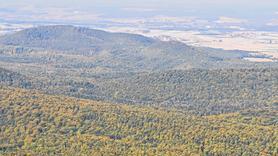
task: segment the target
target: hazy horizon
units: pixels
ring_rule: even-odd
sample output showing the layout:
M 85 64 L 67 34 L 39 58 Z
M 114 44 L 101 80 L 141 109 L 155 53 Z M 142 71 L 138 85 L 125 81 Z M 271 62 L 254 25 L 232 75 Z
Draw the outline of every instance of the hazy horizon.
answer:
M 217 20 L 222 17 L 226 17 L 248 21 L 249 23 L 261 25 L 268 23 L 272 23 L 273 25 L 277 25 L 278 13 L 278 1 L 274 0 L 261 1 L 259 0 L 244 0 L 246 1 L 238 0 L 231 1 L 223 0 L 216 0 L 212 2 L 208 0 L 199 0 L 193 1 L 185 0 L 186 1 L 171 0 L 173 1 L 165 0 L 160 1 L 156 0 L 150 0 L 132 1 L 124 0 L 116 1 L 108 0 L 104 1 L 74 0 L 62 0 L 58 1 L 50 0 L 49 1 L 43 0 L 39 1 L 25 0 L 20 1 L 14 0 L 6 1 L 0 0 L 0 21 L 19 21 L 23 22 L 36 21 L 42 21 L 46 22 L 49 21 L 62 20 L 67 22 L 78 21 L 89 21 L 92 23 L 97 19 L 122 18 L 132 19 L 133 18 L 147 18 L 159 16 L 182 17 L 192 17 L 207 20 Z

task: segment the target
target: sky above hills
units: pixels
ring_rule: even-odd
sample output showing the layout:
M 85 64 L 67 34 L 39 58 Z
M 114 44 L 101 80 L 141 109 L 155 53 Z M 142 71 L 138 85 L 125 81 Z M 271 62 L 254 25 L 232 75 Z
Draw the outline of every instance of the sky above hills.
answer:
M 46 0 L 0 0 L 0 24 L 21 24 L 30 25 L 59 24 L 81 25 L 90 26 L 96 28 L 119 27 L 139 27 L 146 28 L 183 30 L 206 29 L 210 31 L 248 30 L 271 31 L 278 32 L 278 0 L 190 0 L 140 0 L 138 1 L 130 0 Z
M 75 17 L 79 15 L 84 18 L 85 14 L 88 18 L 97 17 L 115 18 L 142 17 L 147 17 L 160 15 L 169 16 L 195 16 L 208 19 L 213 19 L 224 16 L 254 20 L 263 20 L 261 21 L 277 19 L 278 13 L 278 0 L 203 0 L 142 0 L 138 1 L 130 0 L 57 0 L 8 0 L 0 0 L 0 11 L 1 15 L 0 18 L 10 18 L 13 16 L 18 16 L 23 13 L 30 15 L 41 17 L 44 14 L 58 14 L 62 12 L 65 12 L 70 15 Z M 10 13 L 4 17 L 3 13 Z

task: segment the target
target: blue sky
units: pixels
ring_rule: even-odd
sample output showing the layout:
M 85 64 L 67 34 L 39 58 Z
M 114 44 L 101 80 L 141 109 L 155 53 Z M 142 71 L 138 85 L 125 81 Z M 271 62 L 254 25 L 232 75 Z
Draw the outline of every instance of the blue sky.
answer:
M 89 20 L 91 20 L 95 17 L 112 18 L 133 18 L 137 17 L 142 18 L 162 15 L 165 16 L 183 16 L 181 17 L 190 16 L 199 17 L 205 19 L 216 19 L 222 16 L 229 17 L 247 19 L 262 23 L 267 21 L 276 20 L 278 16 L 278 0 L 0 0 L 0 18 L 4 19 L 21 18 L 23 21 L 26 17 L 27 20 L 30 15 L 33 19 L 48 18 L 44 16 L 42 18 L 42 14 L 49 14 L 49 20 L 53 17 L 58 19 L 65 16 L 54 17 L 56 11 L 56 14 L 65 14 L 68 16 L 73 16 L 77 18 L 77 14 L 82 14 L 81 20 L 90 15 Z

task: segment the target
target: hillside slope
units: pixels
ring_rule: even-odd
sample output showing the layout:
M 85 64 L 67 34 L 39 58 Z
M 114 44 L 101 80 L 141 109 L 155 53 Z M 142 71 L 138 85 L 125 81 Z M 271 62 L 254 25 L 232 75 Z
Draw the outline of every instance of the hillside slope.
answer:
M 193 113 L 202 115 L 207 114 L 219 114 L 228 112 L 232 112 L 248 108 L 261 108 L 267 106 L 269 100 L 278 99 L 278 70 L 275 68 L 270 68 L 262 69 L 258 68 L 256 69 L 239 69 L 205 70 L 199 70 L 201 69 L 183 71 L 179 70 L 162 72 L 146 73 L 139 73 L 132 76 L 123 76 L 120 78 L 101 81 L 99 83 L 95 89 L 94 93 L 104 98 L 114 102 L 127 103 L 139 103 L 147 105 L 156 105 L 170 107 L 174 107 L 193 112 Z
M 7 54 L 14 59 L 26 59 L 35 62 L 39 60 L 45 63 L 50 63 L 63 68 L 88 68 L 95 69 L 94 72 L 101 70 L 102 72 L 106 71 L 111 72 L 130 72 L 181 69 L 204 68 L 247 68 L 253 67 L 255 63 L 242 60 L 243 57 L 249 56 L 249 52 L 237 51 L 227 51 L 219 49 L 191 47 L 179 42 L 164 42 L 159 40 L 146 37 L 139 35 L 123 33 L 113 33 L 97 30 L 85 28 L 69 26 L 42 26 L 24 30 L 11 34 L 0 37 L 0 45 L 2 45 L 0 53 Z M 268 63 L 259 63 L 256 65 L 268 65 Z M 6 57 L 0 58 L 0 61 L 6 59 Z
M 271 104 L 269 101 L 278 100 L 278 70 L 275 68 L 271 69 L 249 69 L 201 70 L 201 69 L 182 71 L 178 70 L 172 71 L 148 73 L 137 73 L 121 75 L 109 75 L 100 75 L 96 78 L 86 79 L 76 78 L 71 75 L 57 78 L 53 77 L 43 78 L 45 77 L 29 77 L 13 72 L 6 70 L 0 70 L 0 84 L 8 86 L 13 86 L 28 89 L 34 89 L 42 91 L 49 94 L 73 96 L 74 97 L 98 100 L 107 101 L 115 103 L 126 103 L 139 105 L 160 106 L 171 108 L 177 108 L 187 112 L 200 115 L 206 115 L 228 113 L 235 112 L 246 109 L 259 109 L 267 107 Z
M 181 113 L 175 110 L 166 110 L 158 108 L 118 105 L 72 98 L 61 96 L 52 96 L 46 95 L 36 92 L 12 88 L 0 87 L 0 154 L 7 155 L 22 155 L 26 154 L 35 155 L 123 155 L 191 155 L 189 154 L 205 155 L 277 155 L 278 151 L 277 146 L 278 139 L 277 114 L 277 104 L 263 110 L 247 110 L 231 114 L 202 117 L 198 117 Z
M 7 70 L 3 68 L 0 68 L 0 85 L 14 86 L 17 87 L 27 88 L 31 87 L 31 81 L 28 81 L 28 78 L 16 72 L 14 72 Z
M 121 33 L 109 33 L 104 31 L 85 28 L 69 26 L 44 26 L 32 28 L 17 32 L 11 35 L 1 36 L 0 39 L 0 43 L 6 45 L 10 45 L 26 47 L 33 48 L 38 48 L 54 50 L 63 51 L 73 51 L 84 52 L 88 50 L 92 52 L 94 49 L 97 53 L 97 48 L 103 48 L 111 46 L 119 46 L 123 43 L 128 44 L 138 45 L 142 44 L 145 45 L 149 45 L 155 42 L 155 40 L 150 38 L 144 37 L 140 35 L 127 34 Z

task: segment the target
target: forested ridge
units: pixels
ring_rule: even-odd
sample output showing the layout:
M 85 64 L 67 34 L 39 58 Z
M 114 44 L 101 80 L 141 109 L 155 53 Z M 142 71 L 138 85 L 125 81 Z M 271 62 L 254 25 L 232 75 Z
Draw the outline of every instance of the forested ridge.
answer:
M 251 68 L 255 66 L 261 67 L 278 66 L 274 63 L 255 63 L 243 60 L 244 57 L 252 57 L 250 53 L 245 51 L 227 51 L 219 49 L 207 48 L 202 48 L 189 46 L 183 43 L 174 41 L 166 42 L 144 36 L 125 33 L 114 33 L 98 30 L 86 28 L 60 25 L 62 26 L 43 26 L 27 29 L 11 34 L 0 36 L 0 55 L 1 60 L 11 62 L 23 63 L 50 64 L 56 68 L 66 68 L 85 69 L 95 73 L 126 72 L 136 72 L 168 70 L 177 69 L 190 69 L 197 68 L 208 69 L 231 68 Z M 257 55 L 263 58 L 267 56 L 265 56 Z
M 119 103 L 138 104 L 152 106 L 158 106 L 181 109 L 185 111 L 200 115 L 219 114 L 224 113 L 235 112 L 249 108 L 253 109 L 266 107 L 270 101 L 278 99 L 278 70 L 275 68 L 267 68 L 265 69 L 229 69 L 209 70 L 197 69 L 184 71 L 176 70 L 163 72 L 130 74 L 109 78 L 109 75 L 104 76 L 100 76 L 94 81 L 88 81 L 77 79 L 70 80 L 61 78 L 59 80 L 55 79 L 43 79 L 38 78 L 34 80 L 18 73 L 0 69 L 0 76 L 2 84 L 6 84 L 27 89 L 34 89 L 43 91 L 49 94 L 54 94 L 67 95 L 80 98 L 109 101 L 115 103 Z
M 0 37 L 0 155 L 114 155 L 155 155 L 162 156 L 166 155 L 181 156 L 193 155 L 216 156 L 254 156 L 258 155 L 267 156 L 278 156 L 278 62 L 259 63 L 246 61 L 244 57 L 257 57 L 264 58 L 268 56 L 252 55 L 248 52 L 235 50 L 229 51 L 218 49 L 194 47 L 175 41 L 166 42 L 138 35 L 123 33 L 113 33 L 86 28 L 62 26 L 44 26 L 32 28 L 9 34 Z
M 274 68 L 261 69 L 238 69 L 202 70 L 198 69 L 182 71 L 170 71 L 154 73 L 137 74 L 133 76 L 122 77 L 122 78 L 105 81 L 99 85 L 102 92 L 104 92 L 103 96 L 108 98 L 113 101 L 131 103 L 141 103 L 147 105 L 154 105 L 170 107 L 174 107 L 186 110 L 196 114 L 204 115 L 209 114 L 218 114 L 237 111 L 248 108 L 259 108 L 267 105 L 267 101 L 277 99 L 278 97 L 278 70 Z
M 20 89 L 1 87 L 0 92 L 0 111 L 1 115 L 0 122 L 0 154 L 16 154 L 45 155 L 110 155 L 251 155 L 277 155 L 278 130 L 277 123 L 277 103 L 269 106 L 265 109 L 251 109 L 245 110 L 235 113 L 200 117 L 186 114 L 177 110 L 167 110 L 159 108 L 144 107 L 140 106 L 118 105 L 66 97 L 64 96 L 52 96 L 39 93 L 35 91 L 29 91 Z

